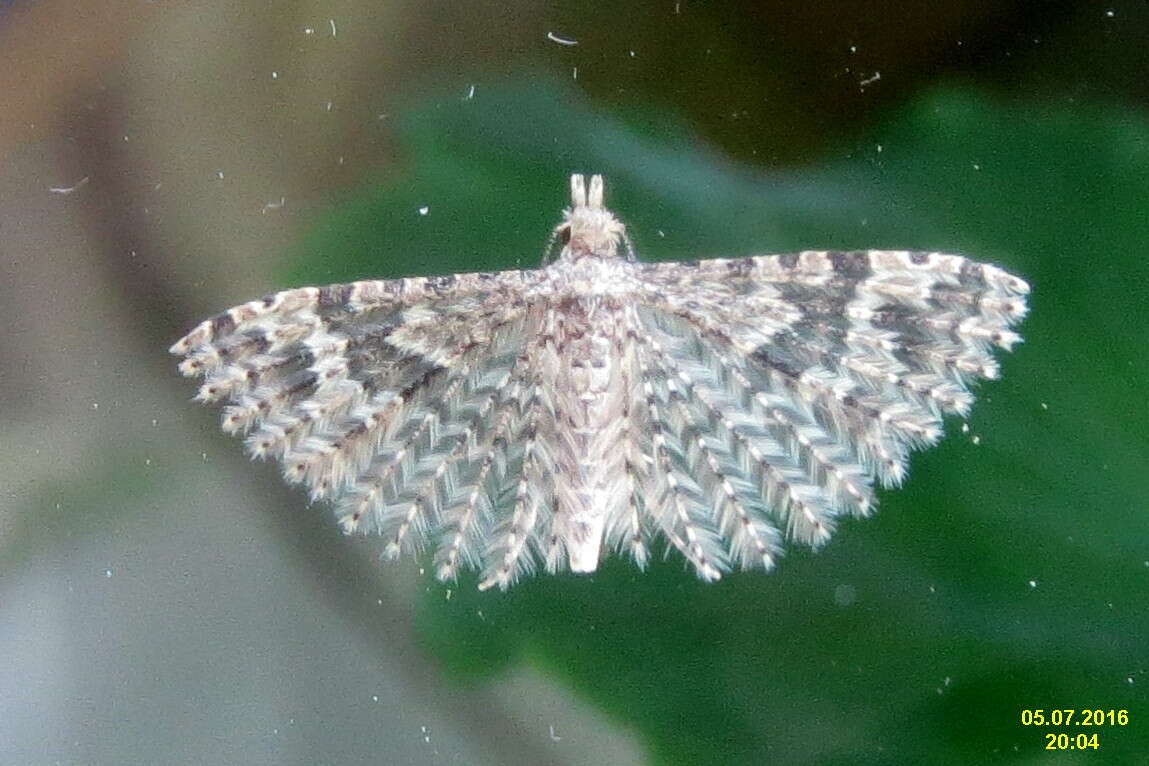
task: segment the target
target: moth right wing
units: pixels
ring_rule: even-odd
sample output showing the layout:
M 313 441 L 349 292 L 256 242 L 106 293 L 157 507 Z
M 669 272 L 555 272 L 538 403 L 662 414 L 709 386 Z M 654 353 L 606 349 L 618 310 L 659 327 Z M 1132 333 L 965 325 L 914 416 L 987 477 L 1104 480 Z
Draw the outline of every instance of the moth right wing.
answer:
M 653 379 L 667 389 L 663 398 L 672 403 L 677 385 L 683 424 L 690 424 L 713 454 L 699 453 L 691 472 L 719 485 L 710 495 L 738 497 L 747 509 L 762 507 L 755 501 L 764 497 L 771 516 L 791 538 L 816 546 L 828 539 L 838 513 L 865 515 L 873 505 L 872 480 L 894 485 L 903 479 L 909 450 L 934 443 L 941 435 L 943 414 L 966 414 L 973 399 L 968 386 L 976 378 L 996 377 L 998 368 L 990 347 L 1011 348 L 1020 338 L 1010 328 L 1025 315 L 1027 284 L 995 267 L 948 254 L 898 251 L 822 252 L 640 265 L 640 275 L 648 288 L 641 317 L 650 341 L 644 353 L 660 371 Z M 771 550 L 731 538 L 731 518 L 743 519 L 730 500 L 715 521 L 732 547 L 727 551 L 736 562 L 748 562 L 747 551 Z M 737 465 L 739 482 L 723 482 L 713 467 L 716 461 L 727 475 Z M 732 459 L 713 453 L 715 440 Z

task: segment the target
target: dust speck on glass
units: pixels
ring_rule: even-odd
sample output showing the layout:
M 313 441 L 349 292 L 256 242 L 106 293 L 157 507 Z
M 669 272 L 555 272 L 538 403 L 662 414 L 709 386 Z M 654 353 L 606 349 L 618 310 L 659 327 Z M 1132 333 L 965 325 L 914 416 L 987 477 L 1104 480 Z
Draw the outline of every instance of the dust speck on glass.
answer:
M 507 587 L 534 570 L 592 572 L 607 553 L 619 551 L 644 567 L 658 539 L 680 551 L 701 579 L 714 580 L 733 568 L 773 568 L 787 538 L 816 548 L 830 539 L 837 516 L 870 514 L 874 484 L 898 485 L 905 476 L 908 453 L 940 439 L 943 414 L 969 412 L 971 381 L 999 375 L 992 346 L 1009 349 L 1021 339 L 1010 328 L 1026 314 L 1027 283 L 998 268 L 956 255 L 919 251 L 819 251 L 688 262 L 638 262 L 623 224 L 605 206 L 602 176 L 571 176 L 571 205 L 554 231 L 548 262 L 538 269 L 366 281 L 287 290 L 238 306 L 200 324 L 171 347 L 185 375 L 203 375 L 199 401 L 224 401 L 223 430 L 244 436 L 252 456 L 281 460 L 287 481 L 307 485 L 314 499 L 333 499 L 343 529 L 382 535 L 386 557 L 432 548 L 438 578 L 452 581 L 462 567 L 480 570 L 480 588 Z

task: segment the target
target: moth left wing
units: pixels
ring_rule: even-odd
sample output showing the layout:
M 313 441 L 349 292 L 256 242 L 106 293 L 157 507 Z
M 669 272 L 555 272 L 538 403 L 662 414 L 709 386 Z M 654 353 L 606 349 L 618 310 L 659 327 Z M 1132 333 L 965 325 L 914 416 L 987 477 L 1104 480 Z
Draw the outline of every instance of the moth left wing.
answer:
M 537 329 L 537 310 L 532 314 L 531 297 L 538 271 L 505 272 L 361 282 L 288 290 L 229 310 L 201 324 L 172 346 L 171 352 L 182 356 L 181 373 L 205 377 L 197 398 L 207 402 L 224 402 L 223 429 L 243 435 L 252 456 L 279 458 L 288 481 L 305 484 L 314 498 L 339 497 L 338 512 L 345 528 L 375 531 L 389 537 L 388 553 L 419 546 L 433 529 L 458 532 L 444 543 L 443 574 L 453 574 L 457 564 L 482 558 L 483 526 L 494 527 L 488 495 L 498 495 L 514 477 L 506 476 L 507 451 L 501 452 L 498 465 L 483 467 L 483 449 L 514 442 L 525 425 L 505 414 L 531 394 L 530 373 L 520 361 L 528 339 Z M 444 485 L 449 479 L 451 495 L 468 494 L 470 481 L 481 489 L 463 509 L 471 514 L 461 520 L 441 516 L 457 504 Z M 484 425 L 493 412 L 503 418 L 498 428 Z

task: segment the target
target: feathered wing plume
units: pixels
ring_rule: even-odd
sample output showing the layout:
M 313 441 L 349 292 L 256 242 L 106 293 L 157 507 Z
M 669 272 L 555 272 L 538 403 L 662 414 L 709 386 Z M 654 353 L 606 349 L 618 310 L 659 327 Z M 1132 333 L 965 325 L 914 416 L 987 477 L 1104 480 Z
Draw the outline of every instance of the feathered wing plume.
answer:
M 830 538 L 838 515 L 867 515 L 874 505 L 873 484 L 896 485 L 904 479 L 909 451 L 938 441 L 944 414 L 966 414 L 972 402 L 969 383 L 999 373 L 991 347 L 1011 348 L 1020 338 L 1009 328 L 1025 316 L 1027 284 L 995 267 L 940 253 L 892 251 L 821 252 L 645 265 L 617 254 L 625 229 L 602 205 L 602 179 L 572 178 L 572 206 L 555 233 L 564 242 L 560 259 L 542 269 L 366 282 L 289 290 L 237 307 L 199 325 L 172 347 L 184 374 L 204 377 L 198 400 L 224 403 L 223 429 L 244 436 L 252 456 L 280 460 L 287 480 L 307 486 L 313 499 L 332 499 L 344 530 L 380 534 L 386 557 L 431 548 L 438 578 L 451 581 L 463 567 L 481 571 L 480 587 L 507 587 L 532 570 L 593 572 L 605 550 L 620 550 L 644 567 L 656 537 L 678 550 L 703 579 L 712 580 L 732 568 L 772 568 L 787 538 L 816 547 Z
M 991 347 L 1010 348 L 1021 339 L 1009 328 L 1025 315 L 1027 284 L 997 268 L 942 253 L 886 251 L 820 252 L 704 261 L 696 265 L 654 264 L 641 267 L 650 292 L 640 312 L 648 333 L 643 344 L 668 392 L 699 437 L 697 449 L 684 473 L 709 483 L 710 507 L 734 564 L 771 566 L 781 535 L 816 547 L 829 539 L 839 514 L 867 515 L 873 507 L 873 481 L 896 486 L 904 478 L 909 450 L 934 444 L 941 436 L 943 414 L 966 414 L 972 402 L 969 383 L 999 374 Z

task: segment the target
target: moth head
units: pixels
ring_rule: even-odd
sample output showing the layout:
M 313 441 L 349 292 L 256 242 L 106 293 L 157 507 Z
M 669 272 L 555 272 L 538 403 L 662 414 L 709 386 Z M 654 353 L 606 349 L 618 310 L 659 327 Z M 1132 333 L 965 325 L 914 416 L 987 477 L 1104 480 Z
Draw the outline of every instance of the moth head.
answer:
M 582 174 L 571 175 L 571 207 L 564 212 L 564 220 L 556 227 L 554 235 L 562 248 L 560 258 L 569 260 L 587 257 L 610 258 L 617 257 L 620 243 L 625 242 L 625 226 L 608 210 L 603 206 L 604 192 L 604 183 L 601 175 L 592 175 L 588 187 Z

